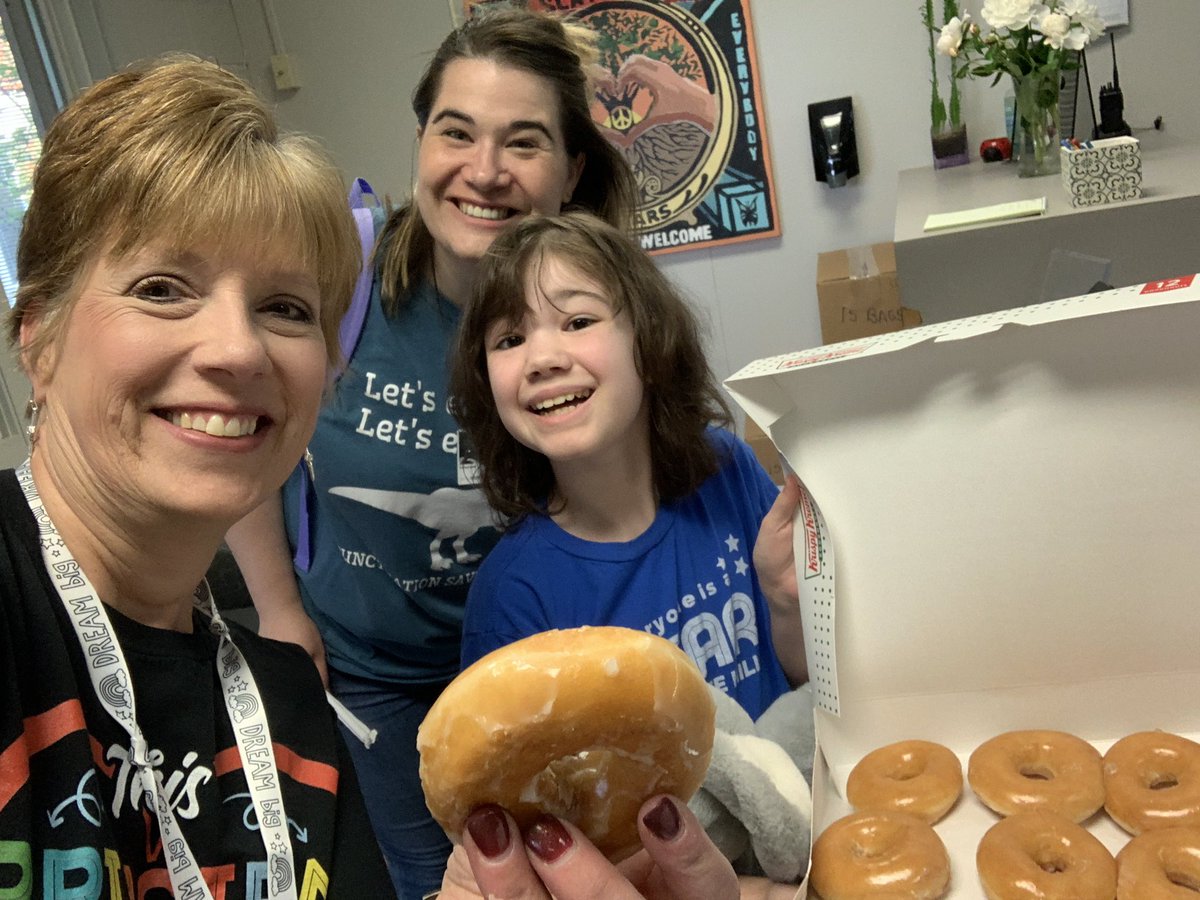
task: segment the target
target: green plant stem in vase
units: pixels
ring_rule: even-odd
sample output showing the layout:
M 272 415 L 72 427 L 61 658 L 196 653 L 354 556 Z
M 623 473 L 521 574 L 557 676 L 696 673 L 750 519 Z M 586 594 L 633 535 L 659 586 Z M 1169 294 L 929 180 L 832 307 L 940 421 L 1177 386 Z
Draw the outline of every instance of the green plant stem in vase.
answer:
M 1025 75 L 1013 76 L 1017 125 L 1017 140 L 1013 151 L 1019 177 L 1027 177 L 1054 174 L 1060 172 L 1059 137 L 1061 132 L 1059 107 L 1060 69 L 1040 69 Z
M 944 27 L 934 23 L 934 0 L 924 0 L 920 15 L 927 32 L 931 92 L 930 115 L 931 126 L 930 131 L 935 168 L 939 169 L 969 163 L 966 127 L 961 118 L 961 102 L 957 71 L 959 63 L 951 57 L 948 64 L 948 102 L 943 99 L 939 86 L 938 43 Z M 952 23 L 951 28 L 959 27 L 960 22 L 957 0 L 942 0 L 942 15 L 945 22 Z

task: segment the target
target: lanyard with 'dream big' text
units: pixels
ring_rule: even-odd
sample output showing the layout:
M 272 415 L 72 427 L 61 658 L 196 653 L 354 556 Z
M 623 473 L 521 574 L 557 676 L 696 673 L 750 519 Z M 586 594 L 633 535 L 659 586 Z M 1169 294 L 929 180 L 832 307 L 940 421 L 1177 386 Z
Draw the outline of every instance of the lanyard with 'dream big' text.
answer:
M 212 893 L 174 815 L 160 771 L 155 766 L 154 757 L 162 754 L 150 748 L 137 722 L 131 677 L 122 651 L 104 606 L 58 533 L 43 506 L 27 459 L 16 474 L 37 524 L 43 560 L 82 646 L 95 693 L 107 712 L 129 734 L 130 758 L 136 769 L 147 804 L 156 812 L 173 895 L 179 900 L 212 900 Z M 215 663 L 268 860 L 268 898 L 296 900 L 297 894 L 292 848 L 279 778 L 265 711 L 253 674 L 216 609 L 206 582 L 196 591 L 195 606 L 210 620 L 210 630 L 219 640 Z

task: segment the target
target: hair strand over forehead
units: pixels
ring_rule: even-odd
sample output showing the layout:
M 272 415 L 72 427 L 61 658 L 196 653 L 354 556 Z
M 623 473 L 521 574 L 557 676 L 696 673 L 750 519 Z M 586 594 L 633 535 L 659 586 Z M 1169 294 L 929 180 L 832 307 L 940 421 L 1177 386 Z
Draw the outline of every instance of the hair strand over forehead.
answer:
M 170 55 L 125 69 L 83 91 L 50 125 L 33 181 L 33 190 L 18 249 L 19 294 L 10 321 L 10 340 L 18 340 L 21 321 L 29 315 L 43 320 L 35 345 L 25 350 L 33 358 L 57 333 L 81 276 L 102 251 L 119 256 L 153 243 L 167 250 L 250 251 L 256 256 L 293 260 L 315 274 L 322 299 L 321 322 L 331 359 L 336 357 L 337 327 L 348 301 L 361 260 L 340 174 L 325 152 L 306 136 L 279 133 L 271 112 L 244 82 L 215 64 L 188 55 Z

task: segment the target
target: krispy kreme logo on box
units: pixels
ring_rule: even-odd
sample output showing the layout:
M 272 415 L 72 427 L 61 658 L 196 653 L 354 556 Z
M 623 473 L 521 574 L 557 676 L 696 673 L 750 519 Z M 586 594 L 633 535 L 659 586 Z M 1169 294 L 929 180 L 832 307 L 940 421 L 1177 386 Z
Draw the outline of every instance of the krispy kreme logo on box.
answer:
M 781 364 L 780 368 L 790 368 L 808 365 L 820 362 L 838 359 L 860 354 L 870 347 L 871 343 L 848 347 L 838 350 L 810 353 L 798 358 L 785 361 Z
M 805 579 L 821 575 L 821 560 L 819 531 L 811 498 L 806 490 L 802 490 L 800 501 L 800 512 L 805 535 L 805 558 L 803 570 Z
M 1145 284 L 1140 293 L 1145 294 L 1159 293 L 1174 290 L 1186 288 L 1191 286 L 1196 276 L 1194 275 L 1173 278 L 1150 282 Z

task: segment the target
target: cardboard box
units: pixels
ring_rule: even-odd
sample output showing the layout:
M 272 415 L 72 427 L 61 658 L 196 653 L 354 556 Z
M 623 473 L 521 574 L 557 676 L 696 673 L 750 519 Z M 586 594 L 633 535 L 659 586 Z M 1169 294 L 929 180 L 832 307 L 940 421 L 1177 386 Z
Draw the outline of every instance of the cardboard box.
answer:
M 894 243 L 881 243 L 872 245 L 818 254 L 817 289 L 823 343 L 827 344 L 891 332 L 921 324 L 920 314 L 901 305 L 896 269 Z
M 976 746 L 1005 730 L 1048 727 L 1077 734 L 1104 752 L 1118 737 L 1159 728 L 1200 740 L 1200 621 L 1196 601 L 1200 572 L 1200 484 L 1194 460 L 1200 441 L 1200 360 L 1194 345 L 1200 330 L 1200 276 L 1189 276 L 895 333 L 758 361 L 727 380 L 731 393 L 780 448 L 809 491 L 795 535 L 806 642 L 817 703 L 813 834 L 849 811 L 843 792 L 850 769 L 867 751 L 897 740 L 920 737 L 944 743 L 965 761 Z M 952 857 L 951 898 L 978 898 L 981 892 L 974 862 L 976 844 L 996 819 L 967 788 L 955 809 L 935 827 Z M 1115 854 L 1129 839 L 1102 811 L 1084 824 Z
M 1116 201 L 1140 198 L 1142 177 L 1139 141 L 1134 137 L 1125 136 L 1092 141 L 1090 147 L 1071 150 L 1060 148 L 1061 172 L 1062 183 L 1070 198 L 1072 207 L 1083 207 Z
M 743 439 L 751 448 L 760 463 L 774 482 L 782 487 L 785 477 L 782 457 L 772 441 L 752 419 L 746 418 L 744 428 Z

